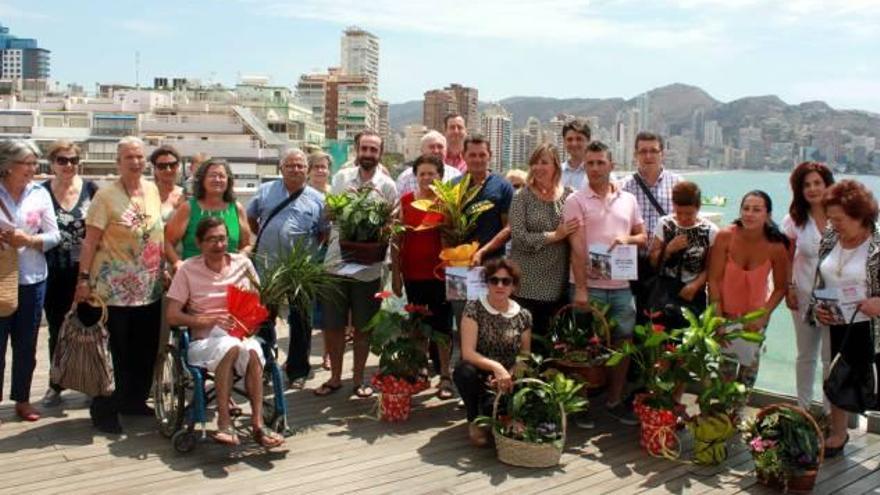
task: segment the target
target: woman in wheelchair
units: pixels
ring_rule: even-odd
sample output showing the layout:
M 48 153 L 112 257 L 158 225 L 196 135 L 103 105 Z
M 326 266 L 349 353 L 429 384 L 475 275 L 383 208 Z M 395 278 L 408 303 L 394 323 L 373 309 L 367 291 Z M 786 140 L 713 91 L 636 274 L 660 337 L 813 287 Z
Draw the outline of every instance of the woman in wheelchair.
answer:
M 256 272 L 251 262 L 245 255 L 227 253 L 228 232 L 223 220 L 215 217 L 205 217 L 199 222 L 196 232 L 196 240 L 202 254 L 186 260 L 175 275 L 168 293 L 167 319 L 170 325 L 189 327 L 192 339 L 186 358 L 190 365 L 204 368 L 214 373 L 218 412 L 218 430 L 213 437 L 217 442 L 229 445 L 237 445 L 239 441 L 230 416 L 230 402 L 234 373 L 244 378 L 251 407 L 254 438 L 263 447 L 274 447 L 283 444 L 284 438 L 263 425 L 262 377 L 265 360 L 259 344 L 254 338 L 239 339 L 228 334 L 233 325 L 233 319 L 227 312 L 226 287 L 230 285 L 250 284 L 251 276 L 256 281 Z

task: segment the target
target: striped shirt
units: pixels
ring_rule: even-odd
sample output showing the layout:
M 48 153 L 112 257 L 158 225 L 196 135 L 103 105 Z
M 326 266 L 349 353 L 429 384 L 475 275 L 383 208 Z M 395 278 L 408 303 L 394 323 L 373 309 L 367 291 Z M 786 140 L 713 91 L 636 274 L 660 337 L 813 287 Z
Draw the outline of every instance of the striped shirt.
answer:
M 675 185 L 683 180 L 680 175 L 662 169 L 660 174 L 653 186 L 645 184 L 664 211 L 659 213 L 634 177 L 635 174 L 630 174 L 623 177 L 618 184 L 621 189 L 634 195 L 638 203 L 642 218 L 644 222 L 648 240 L 644 250 L 649 251 L 654 238 L 659 219 L 664 215 L 672 213 L 672 190 Z

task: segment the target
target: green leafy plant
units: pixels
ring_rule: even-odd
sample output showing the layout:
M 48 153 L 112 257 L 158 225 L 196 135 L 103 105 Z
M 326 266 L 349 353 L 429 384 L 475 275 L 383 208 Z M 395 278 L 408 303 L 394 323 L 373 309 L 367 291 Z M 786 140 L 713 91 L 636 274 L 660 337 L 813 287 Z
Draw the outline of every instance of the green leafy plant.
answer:
M 394 205 L 376 197 L 372 186 L 366 185 L 355 191 L 350 191 L 339 194 L 326 194 L 326 205 L 332 219 L 339 230 L 341 240 L 356 242 L 387 242 L 395 235 L 403 231 L 393 214 Z
M 551 359 L 567 361 L 573 363 L 603 366 L 613 352 L 607 345 L 608 334 L 617 326 L 616 320 L 607 316 L 611 305 L 591 301 L 592 311 L 598 316 L 591 316 L 586 319 L 577 314 L 575 310 L 562 312 L 553 319 L 548 336 L 551 350 Z
M 743 438 L 752 454 L 757 472 L 766 477 L 776 477 L 786 481 L 793 476 L 799 476 L 810 470 L 818 469 L 820 461 L 819 457 L 821 440 L 812 421 L 796 410 L 788 407 L 775 407 L 772 411 L 748 421 L 742 426 Z
M 493 207 L 493 203 L 487 200 L 474 202 L 481 189 L 478 185 L 471 185 L 471 174 L 465 174 L 460 181 L 454 184 L 436 180 L 431 188 L 437 198 L 432 200 L 426 199 L 413 201 L 413 207 L 426 212 L 437 214 L 427 216 L 425 222 L 416 230 L 435 228 L 439 228 L 443 242 L 445 246 L 457 246 L 465 243 L 476 226 L 476 222 L 480 215 Z
M 261 273 L 260 281 L 250 280 L 258 289 L 261 302 L 267 305 L 283 306 L 290 305 L 297 309 L 304 315 L 310 315 L 315 303 L 320 297 L 332 298 L 339 294 L 339 284 L 341 278 L 326 271 L 312 244 L 306 241 L 297 241 L 283 259 L 272 261 L 265 255 L 255 255 L 254 263 Z

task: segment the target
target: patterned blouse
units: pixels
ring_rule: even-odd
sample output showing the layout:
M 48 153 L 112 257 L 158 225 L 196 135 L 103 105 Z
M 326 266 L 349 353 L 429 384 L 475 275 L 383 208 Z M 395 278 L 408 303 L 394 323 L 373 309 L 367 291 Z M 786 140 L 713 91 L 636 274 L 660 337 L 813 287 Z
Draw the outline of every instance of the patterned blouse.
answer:
M 162 296 L 161 275 L 162 271 L 163 225 L 161 218 L 161 204 L 158 190 L 154 184 L 141 178 L 142 197 L 130 198 L 120 180 L 98 190 L 87 213 L 86 224 L 103 230 L 91 267 L 91 283 L 95 292 L 109 306 L 141 306 L 151 304 Z
M 58 228 L 60 232 L 60 243 L 55 247 L 46 253 L 47 264 L 50 268 L 64 270 L 77 269 L 81 247 L 86 231 L 85 218 L 93 197 L 97 191 L 98 187 L 93 181 L 83 181 L 79 197 L 76 204 L 69 210 L 64 209 L 51 190 L 51 180 L 47 180 L 41 184 L 49 192 L 56 216 Z
M 483 356 L 498 362 L 507 369 L 511 368 L 515 363 L 521 348 L 523 332 L 532 328 L 532 317 L 528 310 L 520 307 L 515 301 L 511 300 L 508 312 L 502 313 L 491 307 L 484 295 L 478 300 L 468 302 L 464 308 L 463 315 L 477 322 L 477 340 L 476 351 Z
M 509 214 L 512 239 L 510 257 L 519 264 L 522 272 L 521 284 L 517 291 L 519 297 L 541 301 L 558 301 L 566 292 L 569 274 L 569 247 L 568 242 L 545 243 L 545 232 L 556 230 L 562 220 L 562 215 L 565 201 L 573 191 L 567 186 L 560 197 L 554 201 L 543 201 L 531 189 L 526 187 L 520 190 L 513 198 Z

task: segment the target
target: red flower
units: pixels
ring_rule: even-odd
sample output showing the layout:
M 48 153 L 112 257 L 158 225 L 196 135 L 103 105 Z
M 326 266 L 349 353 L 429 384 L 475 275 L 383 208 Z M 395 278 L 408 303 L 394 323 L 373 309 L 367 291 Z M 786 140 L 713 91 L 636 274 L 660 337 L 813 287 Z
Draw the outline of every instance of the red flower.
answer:
M 408 313 L 417 313 L 423 315 L 430 315 L 430 312 L 427 306 L 425 305 L 406 304 L 403 309 Z
M 676 348 L 677 348 L 674 344 L 670 343 L 667 343 L 664 347 L 666 351 L 671 352 L 675 352 Z
M 597 335 L 593 335 L 589 340 L 589 343 L 592 345 L 599 345 L 603 342 L 602 341 Z
M 652 329 L 654 333 L 661 333 L 665 331 L 665 326 L 660 324 L 652 324 Z
M 374 298 L 377 299 L 383 300 L 388 298 L 392 296 L 392 292 L 387 290 L 385 291 L 378 292 L 374 294 Z

